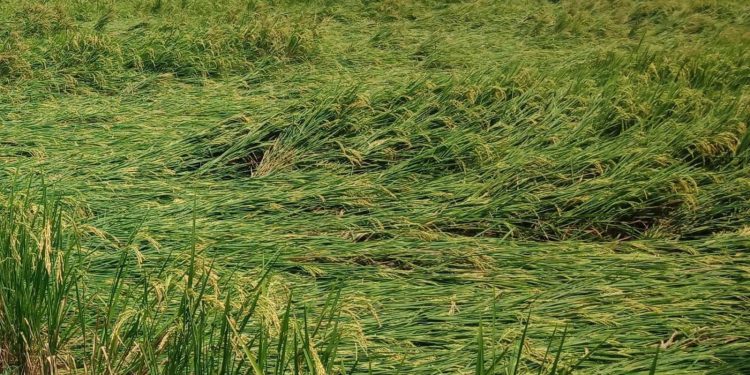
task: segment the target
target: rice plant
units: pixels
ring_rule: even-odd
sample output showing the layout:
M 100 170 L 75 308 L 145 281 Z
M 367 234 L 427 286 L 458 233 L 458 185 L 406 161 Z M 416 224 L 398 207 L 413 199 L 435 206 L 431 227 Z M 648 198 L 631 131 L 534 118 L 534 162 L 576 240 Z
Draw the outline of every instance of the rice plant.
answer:
M 260 313 L 258 307 L 267 296 L 270 267 L 264 269 L 252 287 L 244 292 L 230 288 L 224 289 L 212 279 L 212 268 L 205 269 L 197 262 L 194 246 L 184 272 L 173 281 L 165 266 L 151 273 L 138 272 L 129 253 L 123 250 L 106 288 L 97 290 L 86 285 L 86 257 L 74 228 L 70 227 L 60 202 L 43 195 L 37 202 L 27 194 L 18 196 L 11 190 L 0 226 L 2 239 L 0 292 L 0 369 L 19 373 L 46 374 L 79 372 L 94 374 L 135 373 L 174 374 L 188 373 L 207 374 L 329 373 L 340 371 L 336 353 L 341 335 L 337 328 L 338 294 L 333 294 L 319 316 L 310 316 L 308 310 L 293 307 L 291 294 L 283 304 L 283 311 Z
M 215 373 L 420 374 L 707 373 L 742 374 L 750 372 L 748 249 L 750 245 L 750 57 L 750 3 L 741 0 L 443 1 L 142 0 L 107 2 L 17 0 L 0 6 L 0 240 L 0 370 L 9 373 Z

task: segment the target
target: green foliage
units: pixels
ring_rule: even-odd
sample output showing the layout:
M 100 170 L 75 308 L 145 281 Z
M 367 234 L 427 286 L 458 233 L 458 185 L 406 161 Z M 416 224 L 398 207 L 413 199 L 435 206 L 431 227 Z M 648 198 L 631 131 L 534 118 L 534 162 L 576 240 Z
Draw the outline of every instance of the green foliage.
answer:
M 173 281 L 165 264 L 154 272 L 143 272 L 134 265 L 129 252 L 123 251 L 110 279 L 109 290 L 88 286 L 85 265 L 89 262 L 80 247 L 78 237 L 69 224 L 58 200 L 51 204 L 45 195 L 38 204 L 28 195 L 19 197 L 11 190 L 0 227 L 0 369 L 28 373 L 52 374 L 79 371 L 94 374 L 133 373 L 174 374 L 234 374 L 244 372 L 256 374 L 311 373 L 330 373 L 338 368 L 336 351 L 340 341 L 338 326 L 338 294 L 329 300 L 312 328 L 308 326 L 308 309 L 301 309 L 302 318 L 298 319 L 290 294 L 280 317 L 259 311 L 260 299 L 267 298 L 269 269 L 263 270 L 252 288 L 242 291 L 218 284 L 212 267 L 197 262 L 194 245 L 185 272 Z
M 750 219 L 749 2 L 740 0 L 576 1 L 446 1 L 140 0 L 113 2 L 18 0 L 4 3 L 0 10 L 0 197 L 4 208 L 2 298 L 0 365 L 2 371 L 128 373 L 414 373 L 747 373 Z M 38 180 L 19 188 L 14 177 L 40 174 L 61 198 L 57 206 L 9 192 L 42 190 Z M 58 229 L 44 235 L 43 221 Z

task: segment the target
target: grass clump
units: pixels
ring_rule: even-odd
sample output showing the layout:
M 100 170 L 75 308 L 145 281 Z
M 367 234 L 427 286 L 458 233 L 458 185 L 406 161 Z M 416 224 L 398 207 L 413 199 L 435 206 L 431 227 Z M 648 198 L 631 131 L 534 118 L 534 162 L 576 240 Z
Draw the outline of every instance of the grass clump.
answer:
M 11 8 L 12 20 L 4 24 L 5 32 L 23 45 L 33 45 L 24 56 L 3 52 L 0 72 L 4 76 L 21 76 L 21 71 L 47 81 L 67 81 L 66 86 L 81 86 L 107 91 L 118 89 L 122 83 L 140 75 L 167 73 L 186 78 L 199 78 L 251 71 L 260 67 L 307 59 L 315 50 L 315 21 L 279 13 L 270 8 L 235 7 L 227 11 L 227 16 L 215 18 L 198 10 L 186 13 L 184 8 L 174 10 L 183 16 L 171 19 L 151 13 L 147 16 L 136 17 L 127 6 L 103 8 L 63 3 L 47 4 L 22 4 Z M 4 48 L 10 50 L 17 49 L 18 43 Z M 21 69 L 27 66 L 34 69 Z
M 50 34 L 67 30 L 73 27 L 73 20 L 68 15 L 62 7 L 53 5 L 43 4 L 32 4 L 23 4 L 16 12 L 15 15 L 20 30 L 24 35 L 31 36 L 46 36 Z
M 29 75 L 31 71 L 31 66 L 24 57 L 24 53 L 28 48 L 23 42 L 23 38 L 16 32 L 1 30 L 4 40 L 0 45 L 0 79 L 4 82 L 9 82 L 25 76 Z
M 0 268 L 0 370 L 33 374 L 67 373 L 81 371 L 88 373 L 196 373 L 229 374 L 244 372 L 258 374 L 275 373 L 329 373 L 338 368 L 336 350 L 341 338 L 337 322 L 338 296 L 332 295 L 317 318 L 311 316 L 308 309 L 293 308 L 291 294 L 281 306 L 281 311 L 261 311 L 267 297 L 269 268 L 262 270 L 253 286 L 245 291 L 220 285 L 211 266 L 198 263 L 194 248 L 183 273 L 174 279 L 166 265 L 150 272 L 137 268 L 130 252 L 124 250 L 104 285 L 91 285 L 86 249 L 82 249 L 71 217 L 66 215 L 60 203 L 44 197 L 39 201 L 12 191 L 7 199 L 0 222 Z
M 2 244 L 0 248 L 1 269 L 0 288 L 0 367 L 17 366 L 25 372 L 47 372 L 56 366 L 55 359 L 71 334 L 63 327 L 63 321 L 73 316 L 68 298 L 77 279 L 75 272 L 75 243 L 62 230 L 62 215 L 58 205 L 36 205 L 27 200 L 18 199 L 12 193 L 4 210 L 0 233 Z
M 304 58 L 312 51 L 312 34 L 291 28 L 289 19 L 259 15 L 238 20 L 229 25 L 214 25 L 204 29 L 186 31 L 178 25 L 165 25 L 156 30 L 142 31 L 142 37 L 128 42 L 127 49 L 133 58 L 124 62 L 124 66 L 155 73 L 173 73 L 178 76 L 215 76 L 227 72 L 251 69 L 254 62 L 268 60 L 292 60 Z

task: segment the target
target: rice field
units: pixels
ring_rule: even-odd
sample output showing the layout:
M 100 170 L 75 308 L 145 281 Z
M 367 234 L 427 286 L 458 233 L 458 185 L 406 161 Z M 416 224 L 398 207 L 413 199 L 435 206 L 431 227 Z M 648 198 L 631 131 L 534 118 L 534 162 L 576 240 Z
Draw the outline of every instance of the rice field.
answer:
M 443 1 L 143 0 L 12 0 L 0 8 L 0 374 L 750 374 L 750 3 L 742 0 Z

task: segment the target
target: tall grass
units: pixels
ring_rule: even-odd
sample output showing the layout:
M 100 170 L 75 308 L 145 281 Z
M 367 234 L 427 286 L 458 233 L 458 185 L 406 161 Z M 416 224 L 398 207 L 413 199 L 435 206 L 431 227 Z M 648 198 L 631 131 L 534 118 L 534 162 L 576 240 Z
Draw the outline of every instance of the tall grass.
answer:
M 213 279 L 212 266 L 198 264 L 194 246 L 184 272 L 173 279 L 164 266 L 152 273 L 138 272 L 128 251 L 122 251 L 117 265 L 107 283 L 109 288 L 92 287 L 87 284 L 86 259 L 70 217 L 66 216 L 59 201 L 42 196 L 39 200 L 11 192 L 0 219 L 0 268 L 0 370 L 32 374 L 77 373 L 98 374 L 142 373 L 163 374 L 233 374 L 242 373 L 265 374 L 346 372 L 337 361 L 337 348 L 341 340 L 338 325 L 338 294 L 332 294 L 319 315 L 311 316 L 308 309 L 295 307 L 289 294 L 282 311 L 259 311 L 258 307 L 268 291 L 269 267 L 265 268 L 249 289 L 243 291 L 219 284 Z
M 71 336 L 71 331 L 62 324 L 73 316 L 69 299 L 77 280 L 76 270 L 75 243 L 62 230 L 62 214 L 58 205 L 38 205 L 29 200 L 11 193 L 7 204 L 3 209 L 3 218 L 0 227 L 2 241 L 0 256 L 0 341 L 0 367 L 17 366 L 25 372 L 47 372 L 56 366 L 56 359 Z

